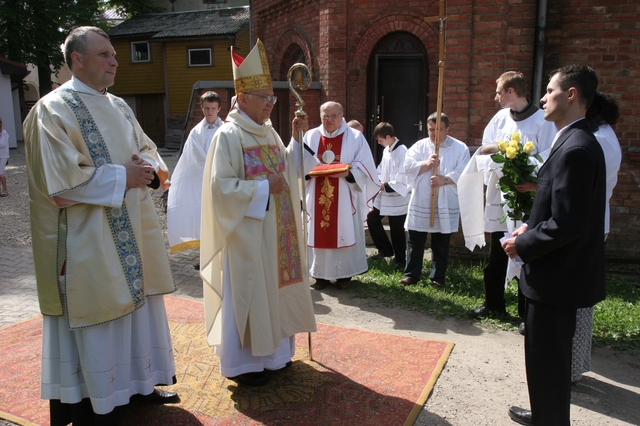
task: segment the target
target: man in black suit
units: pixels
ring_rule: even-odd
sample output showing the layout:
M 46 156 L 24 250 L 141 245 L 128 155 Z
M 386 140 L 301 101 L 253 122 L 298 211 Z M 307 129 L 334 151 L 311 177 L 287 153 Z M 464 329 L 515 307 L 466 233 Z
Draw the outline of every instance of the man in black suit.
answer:
M 525 361 L 531 411 L 513 407 L 508 411 L 512 420 L 524 425 L 570 426 L 571 370 L 571 352 L 577 308 L 592 306 L 605 298 L 604 249 L 605 178 L 606 174 L 603 151 L 583 118 L 594 97 L 598 83 L 596 73 L 587 66 L 571 65 L 552 72 L 545 96 L 541 100 L 545 120 L 554 122 L 559 131 L 554 140 L 549 157 L 539 171 L 536 196 L 529 220 L 502 244 L 509 258 L 520 257 L 525 263 L 519 285 L 525 297 Z

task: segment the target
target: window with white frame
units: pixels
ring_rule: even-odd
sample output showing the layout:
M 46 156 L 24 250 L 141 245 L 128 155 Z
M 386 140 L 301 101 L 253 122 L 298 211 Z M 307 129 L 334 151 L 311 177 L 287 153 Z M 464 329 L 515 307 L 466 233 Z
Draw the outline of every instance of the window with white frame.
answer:
M 188 48 L 188 66 L 209 66 L 213 65 L 212 56 L 212 48 Z
M 148 42 L 144 41 L 145 42 L 132 42 L 131 45 L 132 62 L 150 62 L 151 60 L 150 47 Z

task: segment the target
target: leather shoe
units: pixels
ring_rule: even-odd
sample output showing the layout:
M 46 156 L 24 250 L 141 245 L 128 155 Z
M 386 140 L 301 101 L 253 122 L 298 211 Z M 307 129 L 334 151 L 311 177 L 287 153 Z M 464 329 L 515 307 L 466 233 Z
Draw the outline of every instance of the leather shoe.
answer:
M 503 315 L 506 314 L 506 310 L 501 310 L 493 311 L 486 307 L 485 305 L 481 305 L 481 306 L 475 309 L 467 311 L 468 316 L 472 318 L 484 318 L 489 317 L 491 316 L 491 312 L 496 312 L 498 316 L 499 315 Z
M 523 322 L 521 322 L 518 328 L 519 333 L 524 336 L 525 332 L 525 323 Z
M 315 283 L 312 287 L 317 290 L 321 290 L 324 289 L 329 286 L 330 282 L 329 280 L 318 278 L 313 278 L 315 279 Z
M 524 425 L 532 425 L 532 415 L 531 411 L 520 408 L 515 406 L 510 408 L 508 413 L 510 418 L 517 423 Z
M 348 289 L 350 287 L 351 283 L 351 278 L 341 278 L 343 279 L 339 279 L 336 281 L 336 285 L 339 289 L 344 290 Z
M 180 398 L 176 392 L 172 392 L 159 389 L 155 389 L 152 393 L 144 396 L 144 402 L 151 404 L 163 404 L 176 403 L 180 402 Z
M 405 278 L 399 280 L 399 284 L 400 283 L 404 285 L 412 285 L 416 284 L 416 281 L 409 277 L 405 277 Z
M 251 372 L 228 378 L 228 379 L 236 382 L 240 385 L 243 385 L 253 387 L 257 387 L 266 385 L 268 383 L 268 379 L 264 373 L 264 371 L 259 372 Z

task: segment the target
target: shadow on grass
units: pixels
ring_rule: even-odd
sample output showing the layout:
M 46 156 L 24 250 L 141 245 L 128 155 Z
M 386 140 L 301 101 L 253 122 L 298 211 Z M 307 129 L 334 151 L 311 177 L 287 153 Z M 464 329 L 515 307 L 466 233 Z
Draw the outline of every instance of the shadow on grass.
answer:
M 441 287 L 431 284 L 428 278 L 430 265 L 428 260 L 424 261 L 422 278 L 419 283 L 409 286 L 402 285 L 398 281 L 405 276 L 399 267 L 384 259 L 369 259 L 369 271 L 357 277 L 359 284 L 354 285 L 347 291 L 356 297 L 373 299 L 389 307 L 398 307 L 419 312 L 440 319 L 451 317 L 468 320 L 484 326 L 505 330 L 516 330 L 521 321 L 518 311 L 518 287 L 517 280 L 512 280 L 508 285 L 505 292 L 507 315 L 471 320 L 467 314 L 468 310 L 476 308 L 484 303 L 483 264 L 460 262 L 449 266 L 447 273 L 447 282 Z M 607 299 L 595 306 L 593 344 L 617 350 L 640 351 L 640 288 L 634 286 L 623 278 L 612 276 L 607 281 Z

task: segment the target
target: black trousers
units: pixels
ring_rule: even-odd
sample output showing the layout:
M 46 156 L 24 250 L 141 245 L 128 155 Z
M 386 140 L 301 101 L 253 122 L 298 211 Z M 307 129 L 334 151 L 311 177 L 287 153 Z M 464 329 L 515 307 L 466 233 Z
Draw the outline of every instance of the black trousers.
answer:
M 93 412 L 93 409 L 89 398 L 85 398 L 78 403 L 70 404 L 61 403 L 60 400 L 50 400 L 50 422 L 51 426 L 66 426 L 71 423 L 74 426 L 115 426 L 117 417 L 125 409 L 122 407 L 117 407 L 110 413 L 103 415 L 98 415 Z
M 378 251 L 382 256 L 387 257 L 395 256 L 394 261 L 404 267 L 406 262 L 406 240 L 404 226 L 406 215 L 392 216 L 387 216 L 390 228 L 391 240 L 390 242 L 381 220 L 386 216 L 381 215 L 379 210 L 375 207 L 367 214 L 367 222 L 370 235 Z
M 505 292 L 505 284 L 508 262 L 509 258 L 502 248 L 500 240 L 504 235 L 503 231 L 490 233 L 490 242 L 489 261 L 483 270 L 484 276 L 485 298 L 485 305 L 488 309 L 502 311 L 506 309 Z M 524 297 L 518 288 L 518 314 L 522 319 L 524 316 Z
M 571 376 L 572 346 L 576 323 L 576 308 L 559 308 L 525 298 L 525 364 L 533 424 L 539 426 L 570 426 Z
M 449 246 L 451 234 L 435 233 L 431 233 L 431 245 L 432 255 L 431 268 L 429 278 L 444 285 L 448 261 Z M 426 240 L 428 233 L 424 232 L 408 230 L 409 238 L 407 245 L 407 252 L 408 260 L 404 272 L 405 276 L 410 278 L 417 282 L 420 280 Z

